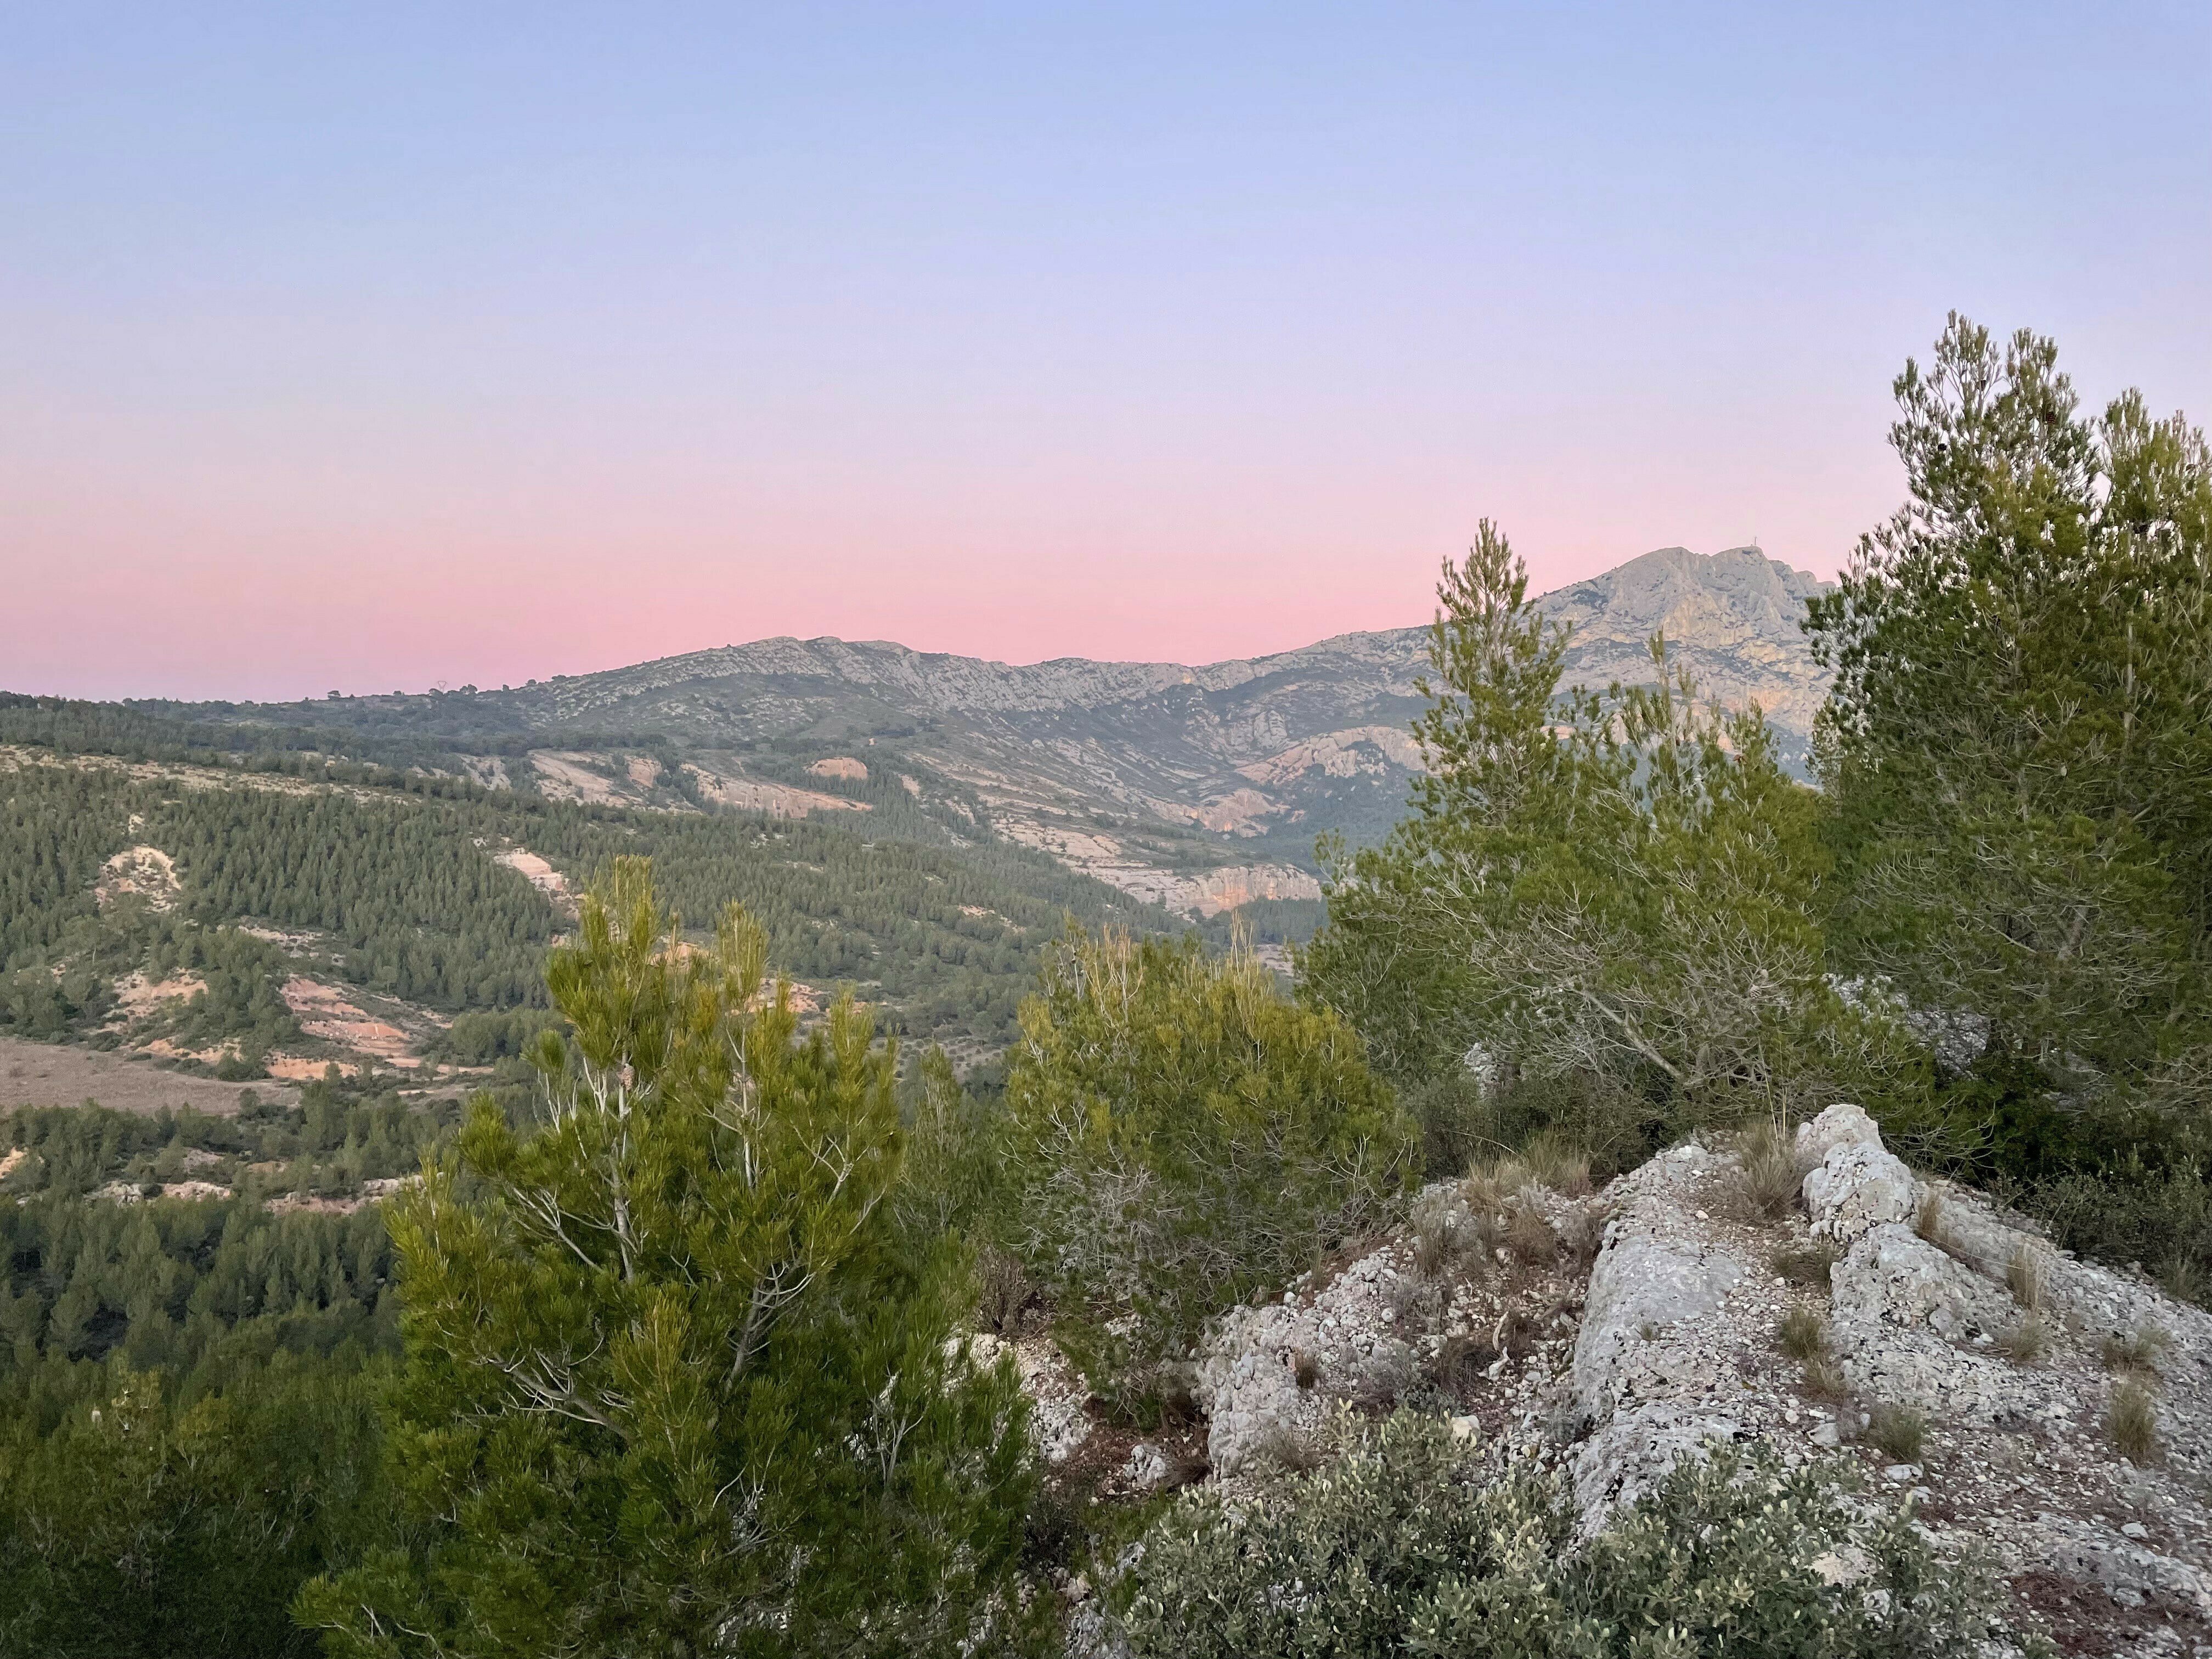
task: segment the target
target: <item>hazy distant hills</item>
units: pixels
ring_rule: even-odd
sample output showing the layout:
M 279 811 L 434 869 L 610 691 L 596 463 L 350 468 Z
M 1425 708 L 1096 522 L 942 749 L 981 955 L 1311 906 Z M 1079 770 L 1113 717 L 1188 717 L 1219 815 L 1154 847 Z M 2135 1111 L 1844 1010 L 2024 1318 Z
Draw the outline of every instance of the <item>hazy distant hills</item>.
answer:
M 1400 811 L 1418 755 L 1407 735 L 1425 662 L 1426 629 L 1346 635 L 1277 655 L 1197 665 L 1061 659 L 1024 667 L 873 642 L 776 638 L 517 688 L 256 707 L 161 705 L 166 713 L 339 728 L 431 745 L 480 781 L 555 795 L 669 806 L 864 814 L 891 782 L 955 837 L 986 827 L 1149 899 L 1209 914 L 1250 897 L 1310 897 L 1316 834 L 1337 828 L 1356 841 L 1380 835 Z M 1817 580 L 1746 547 L 1705 556 L 1670 547 L 1544 597 L 1544 607 L 1575 627 L 1567 679 L 1592 686 L 1651 678 L 1645 641 L 1661 628 L 1705 691 L 1735 707 L 1756 698 L 1795 757 L 1802 757 L 1825 687 L 1798 626 Z

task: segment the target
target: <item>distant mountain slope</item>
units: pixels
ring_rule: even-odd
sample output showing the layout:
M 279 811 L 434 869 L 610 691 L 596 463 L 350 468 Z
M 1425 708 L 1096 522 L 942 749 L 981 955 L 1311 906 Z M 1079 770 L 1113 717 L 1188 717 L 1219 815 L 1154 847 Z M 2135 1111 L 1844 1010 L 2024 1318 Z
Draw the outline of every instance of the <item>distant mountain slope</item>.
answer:
M 1407 735 L 1426 659 L 1426 629 L 1342 635 L 1289 653 L 1197 665 L 1061 659 L 1024 666 L 913 650 L 890 642 L 775 638 L 495 692 L 356 698 L 285 706 L 161 706 L 181 715 L 348 729 L 382 741 L 437 745 L 469 776 L 568 799 L 789 812 L 865 809 L 892 780 L 952 836 L 988 828 L 1152 901 L 1211 914 L 1243 896 L 1312 897 L 1315 835 L 1338 829 L 1357 842 L 1379 836 L 1401 811 L 1418 755 Z M 1746 547 L 1705 556 L 1669 547 L 1544 597 L 1545 609 L 1574 626 L 1567 680 L 1592 686 L 1650 678 L 1645 641 L 1661 629 L 1705 690 L 1732 706 L 1759 702 L 1795 761 L 1802 761 L 1825 687 L 1798 626 L 1817 580 Z

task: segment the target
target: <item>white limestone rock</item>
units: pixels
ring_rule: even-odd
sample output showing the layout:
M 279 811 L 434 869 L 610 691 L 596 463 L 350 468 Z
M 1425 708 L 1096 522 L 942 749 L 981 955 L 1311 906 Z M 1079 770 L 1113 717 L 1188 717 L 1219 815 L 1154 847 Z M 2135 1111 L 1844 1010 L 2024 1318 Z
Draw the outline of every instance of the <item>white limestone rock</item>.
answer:
M 1682 1224 L 1693 1211 L 1692 1183 L 1719 1160 L 1693 1146 L 1654 1160 L 1613 1187 L 1614 1212 L 1592 1273 L 1567 1384 L 1575 1425 L 1591 1428 L 1574 1456 L 1571 1478 L 1585 1532 L 1595 1530 L 1615 1505 L 1634 1503 L 1684 1456 L 1696 1455 L 1708 1440 L 1733 1438 L 1741 1425 L 1728 1404 L 1733 1384 L 1726 1384 L 1702 1340 L 1701 1324 L 1752 1271 L 1741 1257 L 1701 1241 Z
M 1913 1214 L 1918 1186 L 1905 1164 L 1882 1146 L 1878 1129 L 1863 1109 L 1851 1103 L 1832 1104 L 1799 1129 L 1795 1145 L 1801 1160 L 1814 1165 L 1803 1182 L 1802 1193 L 1816 1232 L 1847 1244 L 1880 1224 L 1905 1221 Z
M 1867 1398 L 1985 1425 L 2018 1425 L 2035 1419 L 2047 1393 L 2033 1373 L 1972 1345 L 1978 1337 L 1996 1335 L 2017 1322 L 2022 1314 L 2009 1296 L 1903 1225 L 1892 1223 L 1872 1228 L 1832 1270 L 1831 1341 L 1848 1382 Z

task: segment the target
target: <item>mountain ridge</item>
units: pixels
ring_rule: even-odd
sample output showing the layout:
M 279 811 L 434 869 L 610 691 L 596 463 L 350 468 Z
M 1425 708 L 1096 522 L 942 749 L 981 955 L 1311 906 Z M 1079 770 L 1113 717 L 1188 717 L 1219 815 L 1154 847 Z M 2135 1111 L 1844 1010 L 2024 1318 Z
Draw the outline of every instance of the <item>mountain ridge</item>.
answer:
M 1421 757 L 1411 737 L 1431 630 L 1425 626 L 1349 632 L 1282 652 L 1196 665 L 1060 657 L 1026 665 L 915 649 L 893 641 L 778 636 L 488 692 L 414 694 L 275 705 L 161 705 L 264 724 L 335 727 L 444 745 L 440 769 L 552 796 L 684 810 L 862 811 L 871 775 L 895 777 L 952 837 L 992 832 L 1034 848 L 1150 901 L 1211 915 L 1235 893 L 1316 898 L 1316 836 L 1334 830 L 1355 843 L 1377 839 L 1399 814 Z M 1679 547 L 1656 550 L 1536 601 L 1571 630 L 1564 682 L 1594 688 L 1652 678 L 1647 641 L 1658 631 L 1705 695 L 1731 708 L 1760 705 L 1790 763 L 1802 768 L 1826 685 L 1799 628 L 1807 599 L 1825 585 L 1751 546 L 1700 555 Z

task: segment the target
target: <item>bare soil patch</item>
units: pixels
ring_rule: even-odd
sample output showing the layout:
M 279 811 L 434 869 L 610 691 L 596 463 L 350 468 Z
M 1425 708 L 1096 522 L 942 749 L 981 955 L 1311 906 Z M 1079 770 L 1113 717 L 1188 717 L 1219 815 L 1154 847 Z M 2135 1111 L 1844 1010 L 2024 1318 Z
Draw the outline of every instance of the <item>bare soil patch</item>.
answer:
M 164 911 L 173 908 L 180 888 L 172 856 L 162 849 L 149 845 L 139 845 L 117 854 L 106 860 L 95 886 L 96 901 L 103 908 L 125 896 L 145 897 L 155 910 Z
M 287 1106 L 296 1103 L 296 1091 L 269 1079 L 245 1085 L 185 1074 L 122 1055 L 76 1047 L 46 1044 L 0 1036 L 0 1110 L 33 1106 L 76 1106 L 89 1099 L 112 1109 L 151 1115 L 164 1108 L 191 1108 L 208 1115 L 230 1115 L 237 1110 L 241 1086 L 253 1087 L 263 1097 Z
M 307 1035 L 393 1066 L 414 1066 L 422 1063 L 412 1052 L 413 1041 L 407 1031 L 365 1011 L 337 988 L 300 976 L 287 980 L 281 994 Z

